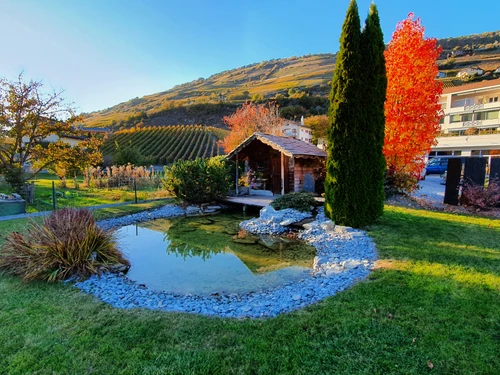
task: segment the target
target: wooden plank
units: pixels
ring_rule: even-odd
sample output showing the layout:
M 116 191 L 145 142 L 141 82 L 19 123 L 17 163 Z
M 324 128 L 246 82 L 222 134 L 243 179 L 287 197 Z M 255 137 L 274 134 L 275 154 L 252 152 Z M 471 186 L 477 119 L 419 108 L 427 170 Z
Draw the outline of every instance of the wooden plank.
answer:
M 285 185 L 284 178 L 284 155 L 281 151 L 281 195 L 284 195 L 285 191 L 284 190 Z

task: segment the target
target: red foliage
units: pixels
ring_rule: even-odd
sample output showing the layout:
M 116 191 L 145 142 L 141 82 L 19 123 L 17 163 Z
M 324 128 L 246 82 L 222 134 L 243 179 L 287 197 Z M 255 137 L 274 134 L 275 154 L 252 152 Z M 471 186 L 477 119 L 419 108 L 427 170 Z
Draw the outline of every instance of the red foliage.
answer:
M 421 24 L 419 18 L 415 19 L 411 12 L 407 18 L 398 24 L 385 54 L 388 84 L 387 91 L 387 99 L 385 103 L 385 113 L 386 119 L 384 153 L 387 163 L 389 174 L 396 173 L 403 173 L 418 178 L 424 166 L 423 158 L 435 143 L 435 139 L 440 130 L 439 120 L 444 116 L 438 100 L 442 92 L 442 84 L 435 79 L 438 72 L 438 67 L 436 61 L 441 51 L 436 38 L 424 38 L 424 28 Z
M 488 187 L 486 187 L 468 183 L 465 184 L 462 191 L 462 200 L 468 205 L 476 207 L 482 209 L 489 209 L 500 205 L 500 179 L 490 180 Z
M 228 153 L 235 148 L 244 140 L 250 136 L 255 132 L 260 132 L 270 134 L 279 134 L 283 120 L 280 118 L 278 109 L 274 104 L 264 105 L 259 105 L 252 103 L 245 103 L 242 107 L 237 110 L 233 115 L 224 117 L 224 122 L 229 126 L 231 130 L 229 134 L 222 142 L 224 149 Z

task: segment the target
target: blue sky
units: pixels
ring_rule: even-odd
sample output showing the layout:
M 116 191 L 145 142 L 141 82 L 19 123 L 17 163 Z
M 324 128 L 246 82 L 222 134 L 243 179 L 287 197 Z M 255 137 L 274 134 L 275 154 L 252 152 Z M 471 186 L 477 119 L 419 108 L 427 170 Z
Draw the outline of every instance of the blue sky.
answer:
M 65 90 L 65 96 L 85 112 L 106 108 L 132 98 L 166 90 L 175 85 L 244 65 L 268 59 L 338 51 L 338 41 L 349 0 L 255 0 L 251 1 L 219 0 L 0 0 L 0 35 L 3 52 L 0 62 L 0 77 L 12 79 L 23 69 L 27 78 L 42 80 L 47 86 Z M 392 0 L 378 0 L 378 5 L 385 41 L 389 42 L 397 23 L 412 12 L 422 20 L 427 36 L 441 38 L 499 30 L 500 1 L 489 0 L 476 7 L 470 1 Z M 358 0 L 361 20 L 365 19 L 371 0 Z

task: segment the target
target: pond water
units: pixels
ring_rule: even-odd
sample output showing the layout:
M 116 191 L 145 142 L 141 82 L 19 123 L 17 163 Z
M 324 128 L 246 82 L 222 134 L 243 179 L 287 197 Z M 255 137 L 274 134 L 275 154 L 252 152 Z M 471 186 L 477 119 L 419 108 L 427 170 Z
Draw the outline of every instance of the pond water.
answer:
M 131 262 L 131 267 L 127 274 L 128 278 L 145 285 L 150 289 L 172 293 L 189 293 L 199 295 L 208 295 L 212 293 L 240 293 L 263 290 L 303 279 L 309 274 L 316 252 L 315 248 L 302 242 L 284 237 L 273 237 L 269 236 L 257 237 L 239 230 L 239 223 L 247 218 L 240 215 L 226 213 L 213 216 L 190 218 L 160 219 L 134 225 L 124 226 L 118 230 L 118 240 L 120 248 Z

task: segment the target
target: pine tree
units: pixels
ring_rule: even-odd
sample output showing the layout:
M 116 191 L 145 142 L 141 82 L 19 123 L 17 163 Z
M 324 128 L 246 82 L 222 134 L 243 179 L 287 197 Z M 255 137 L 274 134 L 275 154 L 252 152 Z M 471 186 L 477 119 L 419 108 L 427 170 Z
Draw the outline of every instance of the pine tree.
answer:
M 366 224 L 366 218 L 363 212 L 365 208 L 364 186 L 367 178 L 364 174 L 363 166 L 366 162 L 357 158 L 362 155 L 360 142 L 362 139 L 360 125 L 363 121 L 362 109 L 364 105 L 361 93 L 363 87 L 361 77 L 361 39 L 360 22 L 356 0 L 351 0 L 342 29 L 339 52 L 337 56 L 330 97 L 328 143 L 327 175 L 325 181 L 325 214 L 338 224 L 359 227 Z
M 368 222 L 373 221 L 382 215 L 385 200 L 384 183 L 384 178 L 386 167 L 385 159 L 383 153 L 385 123 L 384 104 L 386 98 L 387 82 L 384 53 L 385 47 L 377 7 L 373 2 L 370 7 L 369 14 L 365 22 L 365 27 L 361 35 L 361 42 L 363 78 L 364 128 L 360 130 L 364 137 L 364 161 L 366 167 L 364 172 L 368 178 L 365 185 L 368 209 L 364 211 Z

